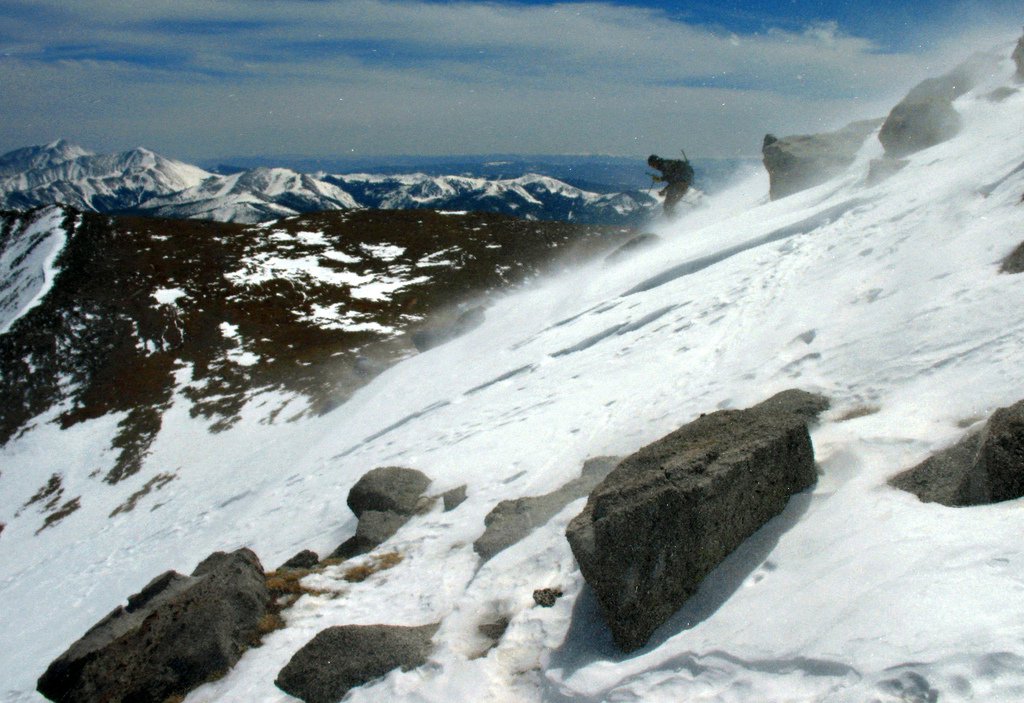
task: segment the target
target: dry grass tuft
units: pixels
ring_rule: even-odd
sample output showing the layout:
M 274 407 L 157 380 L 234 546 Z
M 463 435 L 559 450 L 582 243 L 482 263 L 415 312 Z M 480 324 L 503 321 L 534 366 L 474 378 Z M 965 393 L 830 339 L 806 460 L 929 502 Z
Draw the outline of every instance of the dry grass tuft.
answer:
M 275 599 L 288 596 L 294 597 L 291 602 L 300 595 L 332 595 L 331 591 L 313 588 L 304 585 L 300 582 L 304 577 L 314 573 L 322 573 L 323 567 L 319 565 L 311 569 L 288 569 L 266 573 L 266 585 Z
M 354 583 L 364 581 L 372 575 L 379 572 L 392 568 L 401 562 L 403 559 L 402 555 L 397 552 L 391 552 L 383 554 L 371 556 L 367 562 L 352 567 L 345 572 L 343 576 L 344 580 Z
M 259 637 L 261 638 L 270 633 L 284 628 L 286 624 L 284 620 L 278 612 L 271 611 L 264 615 L 260 620 L 258 624 L 258 629 Z
M 880 411 L 880 407 L 876 405 L 860 405 L 852 408 L 836 418 L 835 422 L 844 422 L 874 414 Z

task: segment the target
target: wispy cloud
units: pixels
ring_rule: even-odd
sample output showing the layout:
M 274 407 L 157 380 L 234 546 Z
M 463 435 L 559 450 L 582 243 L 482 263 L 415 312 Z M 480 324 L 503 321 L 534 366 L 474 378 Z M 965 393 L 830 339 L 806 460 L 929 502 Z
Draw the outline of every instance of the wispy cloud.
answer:
M 830 125 L 841 117 L 864 117 L 939 65 L 940 44 L 914 53 L 885 52 L 869 39 L 845 35 L 834 21 L 741 34 L 706 27 L 656 9 L 596 2 L 548 5 L 382 0 L 155 0 L 143 3 L 126 0 L 35 1 L 6 3 L 0 9 L 0 71 L 2 148 L 66 135 L 99 149 L 142 143 L 188 159 L 233 153 L 342 153 L 597 152 L 641 154 L 667 143 L 685 144 L 690 152 L 718 155 L 755 153 L 766 130 L 797 131 Z

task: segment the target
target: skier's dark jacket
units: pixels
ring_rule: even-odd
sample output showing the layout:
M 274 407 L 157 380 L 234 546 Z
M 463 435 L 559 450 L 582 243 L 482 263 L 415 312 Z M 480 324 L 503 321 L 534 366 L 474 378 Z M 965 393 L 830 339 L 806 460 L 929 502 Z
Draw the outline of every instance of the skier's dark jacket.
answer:
M 671 160 L 665 159 L 652 155 L 648 160 L 648 164 L 664 174 L 656 180 L 670 184 L 679 183 L 684 183 L 688 186 L 692 184 L 694 176 L 694 171 L 688 160 Z

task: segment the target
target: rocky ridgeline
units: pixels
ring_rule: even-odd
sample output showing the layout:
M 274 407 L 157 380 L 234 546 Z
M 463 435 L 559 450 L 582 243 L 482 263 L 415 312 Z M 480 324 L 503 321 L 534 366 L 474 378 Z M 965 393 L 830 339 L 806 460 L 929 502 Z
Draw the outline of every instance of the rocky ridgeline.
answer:
M 870 136 L 876 133 L 886 155 L 871 162 L 867 176 L 868 183 L 877 182 L 902 168 L 906 157 L 955 137 L 963 124 L 952 102 L 977 85 L 979 79 L 1000 57 L 978 54 L 943 76 L 923 81 L 912 89 L 883 119 L 855 122 L 835 132 L 811 135 L 796 135 L 779 138 L 770 134 L 765 137 L 762 148 L 763 162 L 770 177 L 770 198 L 775 200 L 823 183 L 841 173 L 852 164 L 858 152 Z M 1018 81 L 1024 70 L 1024 37 L 1018 43 L 1012 55 L 1017 67 Z M 1016 89 L 1004 88 L 987 97 L 991 100 L 1003 100 Z
M 587 461 L 579 477 L 544 495 L 499 502 L 485 518 L 484 531 L 473 547 L 483 562 L 540 528 L 572 501 L 589 494 L 585 510 L 570 522 L 565 535 L 587 583 L 593 589 L 614 640 L 626 652 L 640 648 L 696 591 L 703 580 L 750 536 L 786 510 L 790 497 L 813 486 L 817 477 L 809 427 L 830 404 L 823 396 L 791 389 L 746 410 L 725 410 L 706 414 L 624 459 L 601 457 Z M 212 554 L 187 577 L 167 571 L 127 600 L 54 661 L 39 680 L 39 691 L 55 702 L 88 703 L 115 700 L 160 703 L 224 674 L 262 635 L 284 625 L 276 613 L 294 604 L 304 591 L 300 580 L 381 546 L 409 521 L 438 508 L 454 511 L 466 497 L 465 485 L 430 495 L 430 478 L 415 469 L 383 466 L 368 472 L 350 490 L 347 501 L 361 527 L 324 561 L 307 549 L 267 575 L 250 550 Z M 352 689 L 399 669 L 409 670 L 427 663 L 440 622 L 421 624 L 344 625 L 326 628 L 296 652 L 274 681 L 282 690 L 309 703 L 334 703 Z M 891 483 L 926 500 L 961 507 L 1024 497 L 1024 403 L 996 411 L 985 425 L 956 445 L 892 479 Z M 342 570 L 344 580 L 359 581 L 402 560 L 398 552 L 372 553 L 365 563 Z M 509 622 L 480 622 L 479 631 L 496 646 Z M 562 591 L 548 587 L 533 591 L 536 607 L 552 607 Z M 387 524 L 387 530 L 363 528 L 364 521 Z

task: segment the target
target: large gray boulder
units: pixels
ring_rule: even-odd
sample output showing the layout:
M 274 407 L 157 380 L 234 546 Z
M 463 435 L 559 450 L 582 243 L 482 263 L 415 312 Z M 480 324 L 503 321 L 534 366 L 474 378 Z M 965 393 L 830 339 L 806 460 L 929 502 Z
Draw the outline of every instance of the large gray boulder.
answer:
M 882 119 L 854 122 L 835 132 L 811 135 L 797 135 L 778 138 L 770 134 L 765 136 L 762 148 L 763 162 L 770 178 L 770 199 L 775 200 L 820 184 L 841 173 L 852 164 L 857 153 L 869 136 L 882 124 Z
M 959 133 L 963 122 L 951 102 L 968 91 L 976 84 L 978 74 L 992 61 L 988 56 L 976 55 L 946 75 L 926 80 L 916 86 L 891 110 L 879 132 L 879 137 L 887 156 L 898 159 L 946 141 Z
M 388 511 L 409 516 L 415 512 L 419 499 L 431 482 L 429 478 L 418 470 L 399 467 L 382 467 L 370 470 L 359 479 L 348 494 L 347 504 L 356 516 L 361 516 L 365 510 Z
M 585 510 L 570 522 L 566 535 L 587 583 L 592 587 L 617 645 L 627 652 L 642 646 L 657 627 L 664 623 L 696 590 L 702 579 L 749 536 L 784 509 L 790 496 L 816 483 L 813 449 L 807 428 L 808 417 L 828 406 L 824 398 L 799 391 L 788 391 L 748 410 L 725 410 L 705 415 L 623 460 L 589 497 Z
M 183 695 L 199 685 L 226 673 L 258 637 L 258 626 L 270 602 L 262 567 L 253 551 L 242 549 L 231 553 L 216 552 L 198 565 L 189 577 L 170 570 L 155 579 L 98 623 L 49 666 L 38 682 L 38 691 L 49 699 L 63 703 L 96 703 L 108 701 L 130 701 L 134 703 L 161 703 L 171 696 Z
M 924 502 L 934 502 L 953 507 L 989 504 L 1024 497 L 1024 400 L 1009 407 L 997 409 L 980 431 L 969 434 L 956 444 L 930 457 L 920 464 L 890 479 L 890 485 L 914 494 Z
M 283 691 L 308 703 L 335 703 L 343 698 L 349 690 L 379 678 L 396 669 L 408 670 L 422 665 L 430 654 L 432 638 L 438 628 L 438 623 L 417 627 L 380 625 L 360 626 L 355 625 L 331 627 L 321 632 L 297 652 L 279 674 L 274 683 Z
M 585 496 L 597 486 L 617 464 L 621 457 L 595 457 L 585 462 L 580 476 L 565 484 L 555 491 L 539 496 L 533 496 L 499 502 L 485 518 L 485 531 L 474 543 L 474 551 L 486 561 L 499 552 L 520 541 L 536 528 L 545 524 L 572 501 Z
M 394 535 L 423 505 L 423 493 L 432 481 L 420 471 L 401 467 L 383 467 L 373 469 L 362 476 L 348 493 L 347 505 L 359 519 L 355 535 L 337 547 L 329 557 L 346 559 L 368 552 Z

